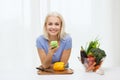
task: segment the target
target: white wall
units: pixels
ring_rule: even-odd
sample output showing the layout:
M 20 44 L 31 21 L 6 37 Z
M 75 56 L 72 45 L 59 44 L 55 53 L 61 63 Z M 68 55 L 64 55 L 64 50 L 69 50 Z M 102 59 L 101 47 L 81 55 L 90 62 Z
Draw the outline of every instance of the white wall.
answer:
M 24 40 L 24 29 L 23 25 L 22 10 L 22 1 L 20 0 L 11 0 L 13 1 L 5 0 L 7 1 L 2 0 L 1 2 L 0 0 L 0 58 L 1 56 L 0 61 L 0 70 L 4 70 L 4 69 L 8 70 L 13 68 L 12 67 L 16 66 L 17 67 L 20 65 L 15 63 L 22 63 L 20 62 L 24 59 L 23 54 L 24 56 L 23 52 L 24 53 L 23 49 L 24 43 L 23 44 Z
M 81 66 L 81 64 L 77 64 L 79 62 L 77 58 L 79 55 L 80 47 L 81 45 L 85 46 L 86 42 L 93 39 L 98 36 L 100 40 L 101 44 L 101 48 L 102 48 L 106 51 L 107 57 L 103 65 L 105 67 L 120 66 L 120 58 L 119 60 L 120 54 L 119 55 L 120 46 L 119 48 L 120 42 L 120 35 L 119 37 L 120 31 L 119 33 L 120 27 L 120 1 L 118 0 L 68 0 L 17 0 L 0 0 L 0 79 L 3 80 L 17 80 L 17 79 L 20 75 L 25 77 L 18 78 L 24 80 L 25 80 L 29 79 L 34 80 L 34 78 L 31 74 L 35 74 L 35 67 L 39 66 L 40 62 L 38 57 L 37 52 L 35 45 L 35 41 L 38 36 L 38 35 L 42 34 L 42 27 L 46 14 L 51 11 L 57 11 L 61 13 L 65 19 L 66 25 L 66 31 L 71 34 L 71 35 L 73 39 L 73 45 L 72 54 L 70 60 L 70 66 L 77 66 L 75 65 Z M 26 70 L 27 72 L 28 75 L 26 75 Z M 16 77 L 14 76 L 16 73 Z M 9 76 L 8 78 L 5 76 Z
M 113 0 L 112 3 L 112 35 L 113 39 L 112 37 L 113 43 L 112 42 L 113 46 L 112 44 L 113 49 L 113 53 L 112 53 L 114 56 L 113 60 L 115 61 L 115 65 L 118 66 L 120 66 L 120 54 L 119 53 L 120 49 L 119 44 L 120 46 L 120 35 L 119 37 L 120 33 L 120 0 Z
M 120 5 L 119 7 L 120 1 L 118 0 L 98 0 L 100 1 L 92 0 L 71 0 L 67 1 L 63 0 L 51 0 L 50 7 L 50 11 L 57 11 L 61 13 L 64 17 L 66 22 L 66 31 L 70 33 L 73 39 L 73 47 L 71 61 L 71 63 L 73 59 L 77 58 L 78 55 L 79 57 L 80 46 L 82 46 L 82 44 L 85 48 L 87 42 L 96 38 L 97 36 L 101 44 L 101 46 L 100 47 L 106 51 L 107 56 L 103 65 L 104 67 L 119 66 L 120 66 L 119 57 L 120 56 L 119 51 L 119 43 L 120 45 L 119 38 L 120 40 L 119 34 L 120 34 L 119 30 L 120 22 L 119 24 L 120 18 L 120 14 L 119 16 L 120 10 Z M 77 63 L 76 61 L 75 65 Z M 73 64 L 72 62 L 71 64 Z
M 39 60 L 36 49 L 35 44 L 36 37 L 38 36 L 40 29 L 40 1 L 38 0 L 0 0 L 0 80 L 20 80 L 18 79 L 25 80 L 34 80 L 32 77 L 33 74 L 36 74 L 36 70 L 35 67 L 37 67 L 39 63 L 38 59 Z

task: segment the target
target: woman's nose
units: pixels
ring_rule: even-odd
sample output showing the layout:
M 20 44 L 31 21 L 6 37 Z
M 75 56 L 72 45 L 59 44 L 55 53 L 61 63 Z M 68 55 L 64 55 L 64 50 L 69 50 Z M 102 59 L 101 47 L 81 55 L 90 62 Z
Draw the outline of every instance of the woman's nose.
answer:
M 57 26 L 54 24 L 53 23 L 52 28 L 55 28 Z

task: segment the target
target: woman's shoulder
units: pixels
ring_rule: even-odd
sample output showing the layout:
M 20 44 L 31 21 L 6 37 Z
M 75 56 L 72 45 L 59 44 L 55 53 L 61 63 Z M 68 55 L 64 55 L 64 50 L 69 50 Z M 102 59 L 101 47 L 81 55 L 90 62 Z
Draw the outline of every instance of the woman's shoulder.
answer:
M 45 36 L 41 35 L 39 36 L 38 36 L 36 40 L 36 44 L 37 48 L 42 48 L 42 49 L 47 46 L 45 46 L 45 45 L 47 41 L 44 37 Z
M 72 40 L 72 38 L 70 34 L 66 34 L 63 39 L 64 40 Z
M 45 39 L 43 35 L 41 35 L 37 37 L 37 41 L 44 41 Z
M 37 41 L 39 39 L 43 39 L 43 35 L 40 35 L 37 37 Z

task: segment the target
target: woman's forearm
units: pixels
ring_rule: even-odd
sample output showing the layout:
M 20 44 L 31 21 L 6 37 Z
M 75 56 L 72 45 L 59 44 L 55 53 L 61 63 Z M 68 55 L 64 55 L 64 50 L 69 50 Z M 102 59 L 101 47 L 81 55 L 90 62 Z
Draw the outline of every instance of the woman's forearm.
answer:
M 45 60 L 44 61 L 42 66 L 45 68 L 49 68 L 51 64 L 52 60 L 53 53 L 52 55 L 52 53 L 48 53 Z

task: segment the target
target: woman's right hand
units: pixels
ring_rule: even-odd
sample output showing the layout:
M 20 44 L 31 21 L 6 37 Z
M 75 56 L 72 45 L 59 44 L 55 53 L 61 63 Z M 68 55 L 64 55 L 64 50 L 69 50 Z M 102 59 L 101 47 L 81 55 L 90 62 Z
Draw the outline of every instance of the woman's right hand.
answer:
M 48 53 L 50 53 L 54 54 L 57 50 L 59 47 L 54 48 L 53 49 L 50 45 Z

